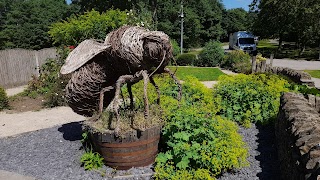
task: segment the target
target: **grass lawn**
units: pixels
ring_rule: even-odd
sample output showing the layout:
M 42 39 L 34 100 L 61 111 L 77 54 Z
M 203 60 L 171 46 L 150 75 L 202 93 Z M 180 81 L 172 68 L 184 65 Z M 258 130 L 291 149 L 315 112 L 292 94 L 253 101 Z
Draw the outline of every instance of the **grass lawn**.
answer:
M 312 77 L 316 78 L 320 78 L 320 70 L 305 70 L 305 72 L 309 73 Z
M 224 75 L 224 74 L 219 68 L 207 67 L 200 67 L 182 66 L 174 67 L 176 66 L 170 66 L 169 69 L 173 71 L 175 71 L 177 67 L 176 76 L 181 80 L 185 80 L 186 78 L 186 76 L 193 76 L 200 80 L 201 81 L 215 81 L 217 80 L 219 76 Z

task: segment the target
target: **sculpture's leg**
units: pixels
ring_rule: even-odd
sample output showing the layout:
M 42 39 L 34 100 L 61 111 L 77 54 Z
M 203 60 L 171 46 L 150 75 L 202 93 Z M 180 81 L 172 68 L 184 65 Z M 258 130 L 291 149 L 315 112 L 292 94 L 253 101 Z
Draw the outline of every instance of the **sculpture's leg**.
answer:
M 115 133 L 116 136 L 119 135 L 120 129 L 120 125 L 119 109 L 119 100 L 120 90 L 122 86 L 126 83 L 128 83 L 132 84 L 137 82 L 141 80 L 146 72 L 142 71 L 138 72 L 134 75 L 124 75 L 119 77 L 117 81 L 115 86 L 116 90 L 115 89 L 115 94 L 113 102 L 113 109 L 115 113 L 116 117 Z
M 151 75 L 150 80 L 151 84 L 154 86 L 157 92 L 157 104 L 160 105 L 160 92 L 161 94 L 159 87 L 155 82 L 152 76 Z
M 147 93 L 147 87 L 149 78 L 147 73 L 146 71 L 142 71 L 142 74 L 144 82 L 144 98 L 143 96 L 145 108 L 144 115 L 144 116 L 147 121 L 149 114 L 149 105 Z
M 98 114 L 92 116 L 89 120 L 92 121 L 96 121 L 100 118 L 103 111 L 104 94 L 104 93 L 113 89 L 115 88 L 113 86 L 109 86 L 104 88 L 100 91 L 100 94 L 99 107 Z
M 178 91 L 178 96 L 177 97 L 178 101 L 180 101 L 182 96 L 182 88 L 181 84 L 177 78 L 176 77 L 174 73 L 169 70 L 171 69 L 165 68 L 164 71 L 170 74 L 170 75 L 174 80 L 177 85 L 178 85 L 179 93 Z
M 127 86 L 130 100 L 130 109 L 133 110 L 134 108 L 133 98 L 132 89 L 132 84 L 128 83 Z

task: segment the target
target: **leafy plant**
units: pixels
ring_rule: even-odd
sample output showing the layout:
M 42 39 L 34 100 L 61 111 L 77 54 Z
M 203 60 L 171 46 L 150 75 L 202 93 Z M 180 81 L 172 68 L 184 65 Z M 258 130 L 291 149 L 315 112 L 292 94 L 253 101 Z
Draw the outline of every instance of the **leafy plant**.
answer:
M 35 97 L 39 95 L 44 95 L 45 100 L 44 105 L 47 107 L 52 107 L 65 105 L 64 92 L 65 86 L 71 77 L 68 75 L 61 75 L 60 72 L 61 67 L 63 64 L 65 59 L 70 51 L 70 48 L 62 48 L 58 50 L 59 55 L 59 59 L 47 59 L 45 63 L 41 67 L 40 77 L 33 76 L 33 79 L 28 83 L 28 87 L 24 94 L 30 97 Z
M 246 158 L 247 156 L 247 150 L 241 137 L 237 132 L 237 125 L 230 121 L 220 118 L 222 117 L 206 118 L 199 117 L 192 111 L 200 107 L 189 107 L 187 106 L 178 111 L 171 121 L 164 127 L 163 134 L 163 138 L 167 145 L 167 150 L 159 154 L 156 161 L 157 163 L 155 170 L 165 171 L 170 170 L 170 164 L 174 170 L 188 170 L 195 171 L 199 169 L 208 170 L 208 174 L 215 176 L 219 174 L 224 170 L 241 167 L 247 164 Z M 156 174 L 159 178 L 163 179 L 164 174 Z M 164 178 L 165 179 L 170 179 L 170 176 Z
M 317 96 L 320 96 L 320 91 L 317 89 L 313 87 L 311 87 L 311 88 L 306 85 L 290 84 L 289 87 L 290 90 L 304 94 L 305 96 L 309 94 Z
M 244 52 L 239 50 L 234 50 L 236 51 L 232 51 L 227 54 L 221 64 L 221 67 L 240 73 L 249 73 L 251 70 L 250 55 Z
M 195 54 L 191 53 L 183 53 L 185 54 L 181 54 L 177 56 L 177 64 L 180 66 L 186 66 L 190 65 L 189 66 L 193 65 L 194 61 L 195 63 L 196 58 L 197 58 Z
M 221 109 L 219 98 L 213 99 L 212 90 L 208 89 L 194 77 L 187 77 L 182 85 L 183 93 L 181 102 L 177 102 L 177 86 L 168 75 L 159 75 L 154 78 L 160 89 L 161 95 L 161 103 L 162 117 L 165 122 L 161 144 L 161 152 L 157 157 L 155 169 L 156 172 L 155 179 L 212 179 L 224 170 L 241 167 L 247 164 L 246 160 L 247 152 L 245 145 L 237 131 L 237 126 L 235 123 L 215 115 Z M 133 92 L 137 106 L 143 104 L 143 83 L 139 82 L 133 86 Z M 157 98 L 155 89 L 150 85 L 148 88 L 148 98 L 150 103 L 155 103 Z
M 221 76 L 217 85 L 215 86 L 214 95 L 215 98 L 221 98 L 221 104 L 222 108 L 219 113 L 224 116 L 243 125 L 247 125 L 251 122 L 267 123 L 277 114 L 280 102 L 280 96 L 282 92 L 289 91 L 285 86 L 287 85 L 287 81 L 284 80 L 275 75 L 268 75 L 263 74 L 255 75 L 248 75 L 240 74 L 235 76 Z
M 8 97 L 6 93 L 5 89 L 0 86 L 0 111 L 4 109 L 9 108 L 9 102 Z
M 85 169 L 85 170 L 89 170 L 98 169 L 102 167 L 103 166 L 103 162 L 104 158 L 102 158 L 100 154 L 96 152 L 92 152 L 92 150 L 85 152 L 82 156 L 80 160 L 83 165 Z
M 222 47 L 220 42 L 214 41 L 209 41 L 204 47 L 200 54 L 199 55 L 199 59 L 196 60 L 194 64 L 195 66 L 199 66 L 212 67 L 220 65 L 224 57 L 224 51 Z

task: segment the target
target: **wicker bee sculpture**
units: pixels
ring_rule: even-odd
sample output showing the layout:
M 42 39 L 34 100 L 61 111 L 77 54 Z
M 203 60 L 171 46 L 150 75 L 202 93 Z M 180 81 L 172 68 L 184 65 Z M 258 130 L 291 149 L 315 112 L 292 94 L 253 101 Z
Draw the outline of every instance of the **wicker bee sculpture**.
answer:
M 172 56 L 172 48 L 168 37 L 165 33 L 158 31 L 150 31 L 141 27 L 124 26 L 109 33 L 106 38 L 104 43 L 98 42 L 94 40 L 86 40 L 82 42 L 70 53 L 61 69 L 61 74 L 67 74 L 72 73 L 72 76 L 66 87 L 66 99 L 69 106 L 78 114 L 88 116 L 92 116 L 98 109 L 100 116 L 104 108 L 113 100 L 113 109 L 118 120 L 119 99 L 121 87 L 126 83 L 128 88 L 131 108 L 133 108 L 133 97 L 131 87 L 133 84 L 143 79 L 144 81 L 144 96 L 145 110 L 144 112 L 145 118 L 148 118 L 149 111 L 148 106 L 147 91 L 146 87 L 149 80 L 155 87 L 158 93 L 158 103 L 160 103 L 160 92 L 152 77 L 156 73 L 169 73 L 179 87 L 180 91 L 178 97 L 179 100 L 181 96 L 181 86 L 178 81 L 170 70 L 166 68 Z M 119 131 L 118 121 L 115 128 L 115 132 Z

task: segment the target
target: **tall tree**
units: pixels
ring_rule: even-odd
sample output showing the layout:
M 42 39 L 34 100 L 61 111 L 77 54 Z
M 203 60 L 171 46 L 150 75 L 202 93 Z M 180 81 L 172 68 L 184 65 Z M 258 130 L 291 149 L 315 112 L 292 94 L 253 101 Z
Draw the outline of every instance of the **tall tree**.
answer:
M 229 34 L 233 32 L 240 31 L 244 31 L 248 30 L 248 22 L 247 24 L 248 18 L 248 12 L 247 12 L 242 8 L 237 8 L 235 9 L 226 10 L 223 12 L 223 16 L 222 25 L 225 32 L 224 37 L 228 37 Z
M 20 0 L 15 3 L 11 4 L 9 11 L 6 14 L 5 22 L 3 27 L 2 34 L 5 34 L 4 41 L 4 48 L 22 48 L 39 49 L 52 46 L 52 42 L 49 37 L 48 33 L 49 25 L 55 22 L 64 18 L 68 10 L 68 6 L 64 0 Z
M 180 1 L 172 0 L 100 0 L 73 0 L 72 2 L 81 6 L 82 11 L 85 11 L 93 9 L 103 12 L 112 7 L 122 10 L 136 9 L 139 12 L 144 12 L 138 14 L 148 14 L 152 15 L 153 25 L 155 29 L 163 31 L 169 35 L 170 37 L 180 41 Z M 223 30 L 221 25 L 223 6 L 220 0 L 183 0 L 185 17 L 184 20 L 184 42 L 187 47 L 193 47 L 201 45 L 209 40 L 218 39 L 223 35 Z

